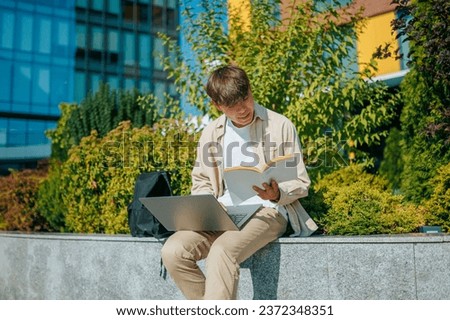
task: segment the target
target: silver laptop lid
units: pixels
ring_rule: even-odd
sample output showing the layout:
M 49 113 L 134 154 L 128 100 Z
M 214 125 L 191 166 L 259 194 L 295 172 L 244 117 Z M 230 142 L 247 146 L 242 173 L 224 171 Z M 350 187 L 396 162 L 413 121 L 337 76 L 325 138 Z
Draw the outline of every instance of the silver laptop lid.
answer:
M 209 194 L 203 195 L 175 196 L 139 198 L 139 199 L 150 212 L 170 231 L 188 230 L 195 231 L 216 231 L 239 230 L 228 215 L 222 206 L 213 195 Z

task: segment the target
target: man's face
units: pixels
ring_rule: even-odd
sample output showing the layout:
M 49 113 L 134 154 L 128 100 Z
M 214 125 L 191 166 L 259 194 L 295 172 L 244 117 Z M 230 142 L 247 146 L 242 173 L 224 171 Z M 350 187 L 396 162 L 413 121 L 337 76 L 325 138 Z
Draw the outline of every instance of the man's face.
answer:
M 215 104 L 218 110 L 224 113 L 229 120 L 231 120 L 234 125 L 239 128 L 248 125 L 253 121 L 254 113 L 254 100 L 250 91 L 248 96 L 242 101 L 230 107 L 222 106 Z

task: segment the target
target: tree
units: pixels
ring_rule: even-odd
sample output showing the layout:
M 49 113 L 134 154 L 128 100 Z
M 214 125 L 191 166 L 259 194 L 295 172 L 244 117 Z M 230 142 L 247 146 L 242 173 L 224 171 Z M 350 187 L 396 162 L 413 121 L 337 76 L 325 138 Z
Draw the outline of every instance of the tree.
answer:
M 409 62 L 410 71 L 406 76 L 401 85 L 401 95 L 404 105 L 401 117 L 401 154 L 403 166 L 403 171 L 399 173 L 401 190 L 409 200 L 420 203 L 429 198 L 434 187 L 431 179 L 436 175 L 438 168 L 450 162 L 450 53 L 448 49 L 450 45 L 450 26 L 448 18 L 450 11 L 450 3 L 445 0 L 433 0 L 417 1 L 395 0 L 397 7 L 397 19 L 392 22 L 399 36 L 405 36 L 410 45 Z
M 70 148 L 79 144 L 82 138 L 90 135 L 93 130 L 97 131 L 98 135 L 102 137 L 112 130 L 116 128 L 121 121 L 130 120 L 134 127 L 141 127 L 145 125 L 151 126 L 160 119 L 170 115 L 175 117 L 180 115 L 179 108 L 179 103 L 171 97 L 166 95 L 166 103 L 164 104 L 151 94 L 143 96 L 136 90 L 131 91 L 117 90 L 113 90 L 106 84 L 102 84 L 97 92 L 91 93 L 79 104 L 72 104 L 62 103 L 60 107 L 62 114 L 56 128 L 47 132 L 47 134 L 52 141 L 52 157 L 59 160 L 65 161 Z
M 255 100 L 269 108 L 284 114 L 292 120 L 298 131 L 308 166 L 317 168 L 316 173 L 324 173 L 349 162 L 346 153 L 356 150 L 358 162 L 367 160 L 360 147 L 379 143 L 386 131 L 379 129 L 390 122 L 395 108 L 395 97 L 388 93 L 387 87 L 380 83 L 369 81 L 374 69 L 374 63 L 369 64 L 360 72 L 354 71 L 348 63 L 349 52 L 354 51 L 356 30 L 362 26 L 358 15 L 353 16 L 343 8 L 336 8 L 339 2 L 321 1 L 302 1 L 290 7 L 288 17 L 283 18 L 278 14 L 280 1 L 263 0 L 251 1 L 251 23 L 245 22 L 237 12 L 228 11 L 224 2 L 200 1 L 201 13 L 194 14 L 188 2 L 183 13 L 186 21 L 183 30 L 193 52 L 192 61 L 183 60 L 181 50 L 171 38 L 161 35 L 169 49 L 181 58 L 176 61 L 165 58 L 165 67 L 170 77 L 174 79 L 177 90 L 201 111 L 214 117 L 218 114 L 210 105 L 203 87 L 207 77 L 213 68 L 224 64 L 235 63 L 244 69 L 249 75 Z M 228 29 L 222 18 L 228 14 Z M 344 19 L 348 23 L 340 24 Z

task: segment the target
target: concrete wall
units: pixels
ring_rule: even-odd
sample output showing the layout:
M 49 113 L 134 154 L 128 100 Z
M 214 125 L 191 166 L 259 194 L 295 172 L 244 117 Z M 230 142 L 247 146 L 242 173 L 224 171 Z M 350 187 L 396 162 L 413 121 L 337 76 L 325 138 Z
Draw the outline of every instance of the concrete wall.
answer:
M 282 239 L 269 245 L 242 264 L 239 291 L 240 299 L 402 299 L 450 299 L 450 235 L 423 235 L 348 237 L 316 236 L 308 238 Z M 184 299 L 169 276 L 166 280 L 160 275 L 160 244 L 154 238 L 134 238 L 127 236 L 54 234 L 21 234 L 0 232 L 0 299 Z

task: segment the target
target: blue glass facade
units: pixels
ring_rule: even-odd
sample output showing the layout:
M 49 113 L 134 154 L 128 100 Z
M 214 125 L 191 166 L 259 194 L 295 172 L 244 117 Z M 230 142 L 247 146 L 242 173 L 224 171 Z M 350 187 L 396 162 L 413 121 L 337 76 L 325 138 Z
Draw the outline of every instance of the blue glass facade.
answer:
M 164 92 L 174 92 L 173 86 L 162 69 L 162 63 L 159 56 L 167 54 L 156 33 L 161 32 L 177 37 L 178 13 L 177 0 L 1 0 L 0 8 L 0 167 L 20 167 L 20 163 L 50 156 L 50 142 L 44 134 L 45 130 L 54 127 L 60 114 L 58 106 L 61 102 L 81 102 L 89 91 L 95 91 L 101 82 L 108 82 L 111 87 L 128 89 L 137 88 L 144 92 L 153 92 L 162 98 Z
M 17 151 L 17 147 L 32 145 L 45 145 L 49 143 L 44 134 L 45 130 L 53 126 L 59 114 L 58 104 L 62 101 L 71 101 L 73 97 L 73 87 L 74 62 L 73 57 L 75 49 L 72 39 L 75 33 L 75 18 L 73 1 L 0 1 L 0 67 L 1 73 L 0 86 L 0 160 L 14 156 L 9 153 Z

